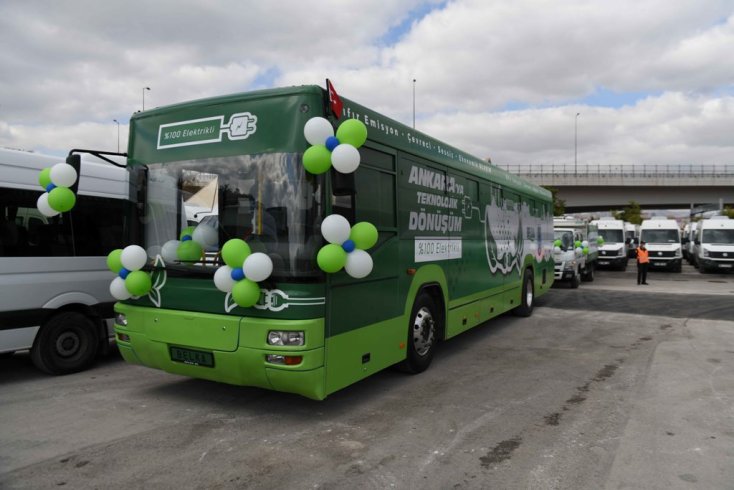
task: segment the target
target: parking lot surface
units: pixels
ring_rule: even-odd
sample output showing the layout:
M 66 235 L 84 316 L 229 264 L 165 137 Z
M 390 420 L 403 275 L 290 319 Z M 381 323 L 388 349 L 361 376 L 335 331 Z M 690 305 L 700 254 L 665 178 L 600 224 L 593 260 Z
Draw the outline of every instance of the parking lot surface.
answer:
M 375 488 L 421 489 L 540 488 L 618 489 L 733 488 L 734 482 L 734 275 L 702 274 L 685 265 L 683 273 L 650 272 L 650 286 L 637 286 L 632 265 L 625 271 L 599 271 L 595 281 L 573 290 L 562 284 L 538 300 L 532 318 L 504 316 L 442 344 L 429 371 L 413 377 L 389 369 L 318 402 L 292 395 L 190 379 L 124 363 L 115 352 L 86 373 L 50 378 L 36 371 L 24 353 L 0 361 L 0 488 Z

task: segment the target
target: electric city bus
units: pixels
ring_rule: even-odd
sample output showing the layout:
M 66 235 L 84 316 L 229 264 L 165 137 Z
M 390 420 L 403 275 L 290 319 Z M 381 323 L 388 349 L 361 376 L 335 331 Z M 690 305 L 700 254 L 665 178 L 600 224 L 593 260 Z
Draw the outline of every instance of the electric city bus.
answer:
M 116 303 L 116 342 L 125 361 L 187 376 L 299 394 L 317 400 L 392 365 L 411 373 L 419 373 L 429 366 L 438 343 L 511 310 L 523 317 L 531 314 L 536 297 L 549 291 L 554 277 L 551 193 L 490 164 L 344 98 L 338 114 L 332 107 L 327 91 L 315 85 L 258 91 L 188 102 L 137 113 L 131 118 L 128 165 L 142 225 L 133 240 L 147 250 L 151 292 Z M 354 118 L 364 123 L 368 138 L 359 149 L 359 166 L 352 174 L 330 170 L 314 174 L 304 169 L 304 153 L 310 146 L 304 134 L 305 124 L 313 117 L 326 118 L 334 128 Z M 377 229 L 376 242 L 367 252 L 374 266 L 366 277 L 355 278 L 343 271 L 323 272 L 316 258 L 325 243 L 320 225 L 336 213 L 353 225 L 367 221 Z M 260 295 L 254 306 L 242 307 L 214 285 L 215 273 L 222 264 L 222 246 L 231 239 L 243 239 L 253 252 L 265 253 L 272 261 L 272 275 L 259 283 Z M 164 249 L 189 226 L 187 202 L 217 203 L 205 214 L 218 233 L 199 260 L 179 260 Z

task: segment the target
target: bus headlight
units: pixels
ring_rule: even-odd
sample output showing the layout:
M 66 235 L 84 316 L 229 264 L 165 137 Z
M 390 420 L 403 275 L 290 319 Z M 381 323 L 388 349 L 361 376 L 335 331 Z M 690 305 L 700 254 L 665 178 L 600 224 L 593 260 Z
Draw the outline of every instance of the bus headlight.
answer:
M 127 320 L 125 314 L 121 313 L 116 313 L 115 316 L 115 320 L 114 318 L 115 324 L 117 324 L 123 326 L 127 326 Z
M 269 331 L 267 341 L 268 345 L 285 346 L 303 346 L 305 342 L 305 335 L 304 331 Z

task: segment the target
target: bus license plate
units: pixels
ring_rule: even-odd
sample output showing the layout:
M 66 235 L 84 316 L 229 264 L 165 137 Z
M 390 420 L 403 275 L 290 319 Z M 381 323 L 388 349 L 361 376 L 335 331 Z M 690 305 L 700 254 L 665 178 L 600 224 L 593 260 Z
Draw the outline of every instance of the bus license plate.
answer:
M 176 347 L 170 346 L 170 356 L 173 361 L 180 362 L 191 365 L 207 367 L 214 367 L 214 358 L 213 353 L 201 351 Z

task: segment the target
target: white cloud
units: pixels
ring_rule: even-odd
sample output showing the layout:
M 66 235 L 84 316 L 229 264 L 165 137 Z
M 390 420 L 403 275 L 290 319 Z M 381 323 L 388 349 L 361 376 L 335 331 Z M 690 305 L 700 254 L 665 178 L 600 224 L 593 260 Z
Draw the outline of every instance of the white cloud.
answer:
M 410 125 L 415 86 L 418 128 L 477 155 L 513 163 L 573 161 L 574 114 L 579 111 L 579 162 L 729 162 L 732 153 L 734 66 L 729 60 L 734 38 L 734 14 L 730 0 L 621 0 L 616 2 L 520 0 L 512 2 L 475 0 L 431 1 L 326 0 L 316 3 L 293 0 L 277 2 L 174 1 L 101 3 L 89 0 L 43 3 L 8 0 L 0 4 L 0 43 L 10 48 L 0 51 L 0 145 L 62 151 L 71 145 L 116 148 L 115 118 L 123 122 L 141 106 L 144 86 L 146 108 L 275 85 L 321 84 L 329 76 L 343 95 Z M 601 89 L 620 96 L 627 104 L 592 105 Z M 398 41 L 390 37 L 393 29 L 407 22 L 408 28 Z M 421 18 L 410 17 L 415 10 L 425 11 L 434 8 Z

